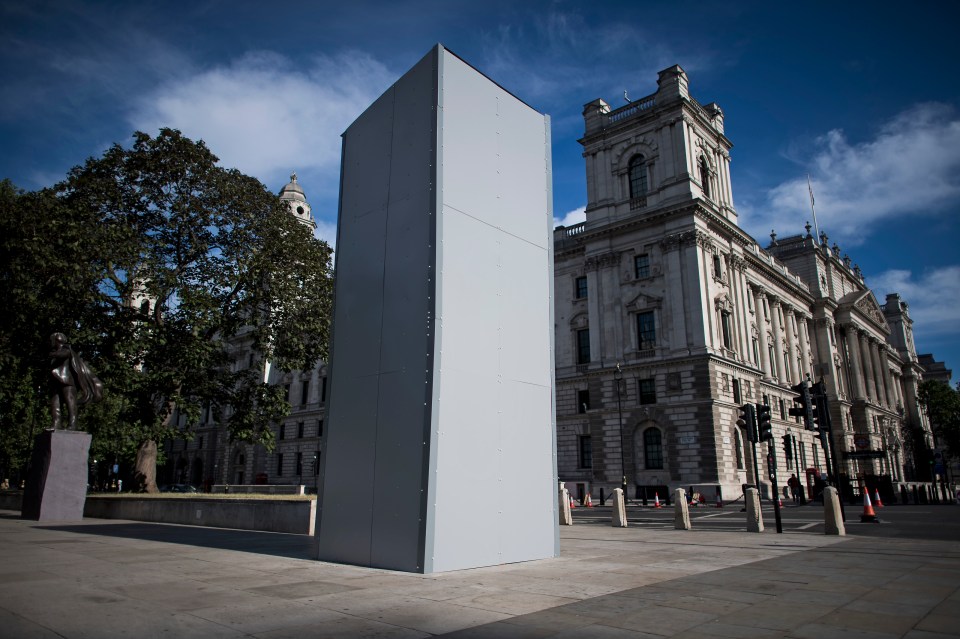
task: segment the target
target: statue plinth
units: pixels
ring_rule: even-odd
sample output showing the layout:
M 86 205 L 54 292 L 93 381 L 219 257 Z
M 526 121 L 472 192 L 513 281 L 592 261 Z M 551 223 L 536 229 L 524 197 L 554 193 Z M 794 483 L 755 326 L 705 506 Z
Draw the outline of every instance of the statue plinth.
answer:
M 46 430 L 36 437 L 29 471 L 24 490 L 21 518 L 39 521 L 74 521 L 83 519 L 88 474 L 88 455 L 92 437 L 87 432 L 58 430 Z

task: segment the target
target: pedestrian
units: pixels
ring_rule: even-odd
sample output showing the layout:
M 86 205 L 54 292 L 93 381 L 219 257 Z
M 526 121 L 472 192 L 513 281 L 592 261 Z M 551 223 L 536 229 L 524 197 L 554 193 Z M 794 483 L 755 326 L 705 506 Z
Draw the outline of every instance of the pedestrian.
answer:
M 792 495 L 792 499 L 794 503 L 799 503 L 799 493 L 800 483 L 798 479 L 795 474 L 791 474 L 791 476 L 788 480 L 788 485 L 790 489 Z

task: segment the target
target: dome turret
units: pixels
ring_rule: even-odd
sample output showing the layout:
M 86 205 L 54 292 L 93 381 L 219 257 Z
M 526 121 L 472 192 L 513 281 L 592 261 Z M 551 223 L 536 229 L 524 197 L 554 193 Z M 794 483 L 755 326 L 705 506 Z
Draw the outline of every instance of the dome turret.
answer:
M 316 229 L 316 223 L 311 214 L 310 206 L 307 202 L 303 188 L 298 183 L 295 171 L 290 177 L 290 182 L 283 187 L 279 193 L 280 199 L 285 202 L 293 215 L 302 223 L 308 226 L 312 229 Z

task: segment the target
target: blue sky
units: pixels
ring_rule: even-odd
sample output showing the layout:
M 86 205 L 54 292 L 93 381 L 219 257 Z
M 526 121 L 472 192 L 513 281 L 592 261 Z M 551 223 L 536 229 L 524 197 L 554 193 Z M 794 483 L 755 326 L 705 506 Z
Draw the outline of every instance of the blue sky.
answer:
M 727 136 L 733 141 L 732 180 L 741 225 L 765 246 L 772 228 L 781 236 L 799 233 L 810 216 L 805 175 L 813 180 L 819 225 L 861 268 L 882 304 L 888 292 L 898 291 L 910 305 L 918 348 L 960 371 L 960 79 L 955 28 L 960 21 L 960 2 L 847 3 L 543 1 L 289 2 L 220 1 L 170 2 L 16 2 L 0 1 L 0 149 L 0 175 L 29 190 L 53 184 L 72 167 L 116 142 L 127 144 L 133 131 L 170 126 L 207 143 L 224 163 L 257 177 L 276 192 L 295 169 L 313 207 L 321 235 L 332 240 L 335 230 L 341 132 L 368 104 L 439 41 L 553 120 L 554 213 L 559 220 L 576 221 L 585 201 L 584 169 L 577 139 L 582 133 L 581 107 L 598 96 L 619 107 L 625 90 L 636 99 L 656 90 L 656 72 L 677 62 L 689 73 L 691 93 L 702 103 L 716 101 L 725 112 Z

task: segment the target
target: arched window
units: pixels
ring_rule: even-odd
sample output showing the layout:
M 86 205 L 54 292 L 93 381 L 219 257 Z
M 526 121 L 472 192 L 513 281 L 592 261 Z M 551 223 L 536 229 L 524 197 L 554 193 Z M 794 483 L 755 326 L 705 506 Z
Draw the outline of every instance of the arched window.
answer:
M 647 192 L 647 169 L 644 156 L 640 155 L 636 155 L 630 160 L 628 168 L 630 199 L 645 197 Z
M 701 156 L 699 164 L 699 170 L 702 189 L 705 197 L 710 197 L 709 172 L 709 168 L 705 157 Z
M 659 429 L 652 427 L 645 430 L 643 435 L 644 443 L 644 447 L 645 465 L 646 469 L 663 469 L 662 436 Z

